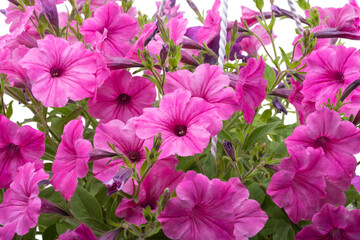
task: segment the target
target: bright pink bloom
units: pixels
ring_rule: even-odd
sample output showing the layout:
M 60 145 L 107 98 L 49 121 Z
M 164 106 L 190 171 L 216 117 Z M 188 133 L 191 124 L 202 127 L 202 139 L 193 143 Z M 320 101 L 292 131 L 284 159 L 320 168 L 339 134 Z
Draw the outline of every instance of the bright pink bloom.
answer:
M 156 99 L 156 90 L 154 84 L 146 78 L 138 76 L 132 77 L 130 72 L 123 70 L 112 70 L 110 77 L 105 82 L 97 91 L 97 96 L 89 105 L 89 113 L 93 116 L 100 119 L 104 122 L 107 122 L 113 119 L 118 119 L 125 122 L 132 117 L 141 115 L 143 108 L 152 106 Z
M 242 15 L 241 18 L 241 23 L 239 24 L 243 25 L 243 24 L 244 19 L 249 27 L 250 27 L 258 23 L 258 21 L 255 16 L 259 16 L 259 12 L 253 10 L 244 6 L 241 6 Z
M 60 235 L 58 239 L 61 240 L 75 240 L 73 239 L 80 240 L 96 240 L 98 239 L 90 229 L 83 223 L 81 223 L 77 228 L 72 231 L 69 230 L 69 229 L 64 233 Z
M 202 44 L 204 42 L 208 44 L 214 38 L 220 33 L 220 28 L 221 18 L 220 16 L 219 9 L 221 2 L 220 0 L 215 0 L 212 9 L 208 10 L 207 13 L 204 24 L 198 31 L 197 34 L 197 39 L 198 43 Z
M 312 220 L 312 224 L 305 227 L 295 236 L 295 240 L 312 240 L 316 239 L 343 240 L 360 240 L 360 227 L 359 223 L 360 219 L 360 210 L 356 209 L 349 212 L 345 207 L 341 206 L 336 207 L 327 203 L 317 214 L 315 214 Z
M 109 147 L 108 143 L 114 144 L 117 151 L 126 155 L 126 156 L 132 163 L 136 162 L 139 167 L 146 158 L 146 155 L 144 147 L 144 140 L 138 138 L 135 134 L 135 129 L 133 119 L 130 119 L 126 125 L 119 120 L 113 120 L 105 124 L 100 124 L 96 129 L 94 139 L 94 146 L 96 149 L 100 149 L 112 152 L 114 151 Z M 125 166 L 125 165 L 122 159 L 116 159 L 108 163 L 111 158 L 104 158 L 106 159 L 96 160 L 94 163 L 93 168 L 94 176 L 101 181 L 106 182 L 113 178 L 115 174 L 119 171 L 120 165 Z
M 195 72 L 193 73 L 187 70 L 181 70 L 171 73 L 169 72 L 166 76 L 167 79 L 164 88 L 166 94 L 174 91 L 177 89 L 184 89 L 190 91 L 193 97 L 199 97 L 212 104 L 216 107 L 218 113 L 222 120 L 227 120 L 236 111 L 240 110 L 239 104 L 237 102 L 234 90 L 228 86 L 230 81 L 221 68 L 215 65 L 203 64 L 196 68 Z
M 308 70 L 305 81 L 303 83 L 303 87 L 302 92 L 306 98 L 315 100 L 317 108 L 327 102 L 329 98 L 332 104 L 336 102 L 336 95 L 340 87 L 342 92 L 349 84 L 360 77 L 360 55 L 356 48 L 347 48 L 341 45 L 337 46 L 334 46 L 314 52 L 307 58 Z M 354 90 L 360 93 L 360 89 Z
M 240 70 L 239 76 L 237 76 L 238 79 L 235 87 L 237 98 L 243 112 L 244 118 L 249 125 L 252 121 L 256 111 L 253 109 L 259 107 L 261 103 L 266 97 L 266 88 L 267 82 L 265 78 L 263 78 L 265 69 L 265 63 L 261 57 L 258 61 L 254 58 L 250 58 L 246 66 Z
M 130 39 L 131 39 L 135 36 L 139 29 L 138 22 L 131 17 L 127 13 L 123 13 L 120 6 L 115 3 L 109 1 L 103 6 L 98 8 L 95 12 L 94 17 L 85 20 L 80 29 L 80 33 L 84 35 L 84 41 L 91 44 L 99 51 L 103 52 L 107 56 L 113 56 L 122 57 L 126 55 L 131 47 Z
M 360 130 L 355 127 L 350 121 L 341 121 L 340 115 L 336 112 L 323 107 L 308 116 L 306 120 L 306 125 L 297 126 L 292 135 L 285 140 L 286 145 L 288 149 L 294 148 L 296 146 L 300 145 L 304 147 L 321 148 L 325 153 L 325 175 L 330 182 L 338 183 L 344 191 L 349 187 L 351 178 L 355 175 L 356 160 L 353 155 L 360 152 Z
M 193 171 L 188 171 L 183 180 L 176 188 L 177 197 L 170 199 L 165 208 L 160 214 L 158 219 L 166 236 L 172 239 L 189 240 L 212 239 L 234 240 L 235 239 L 244 240 L 255 235 L 264 226 L 267 219 L 266 215 L 261 209 L 259 204 L 254 200 L 248 200 L 249 193 L 244 185 L 240 182 L 238 178 L 232 178 L 227 182 L 223 182 L 218 179 L 209 180 L 206 176 L 197 173 Z
M 324 168 L 324 163 L 322 157 L 322 149 L 314 149 L 310 147 L 305 150 L 303 146 L 298 146 L 291 149 L 289 149 L 290 157 L 282 160 L 280 166 L 280 171 L 276 172 L 271 179 L 267 192 L 271 197 L 275 204 L 277 204 L 280 208 L 284 208 L 291 220 L 296 223 L 303 219 L 310 220 L 315 213 L 320 209 L 320 200 L 325 197 L 326 181 L 325 183 Z
M 60 191 L 64 198 L 70 201 L 70 199 L 73 195 L 77 186 L 77 178 L 82 178 L 86 176 L 88 169 L 89 152 L 92 148 L 91 143 L 87 140 L 83 139 L 83 125 L 80 116 L 77 120 L 72 120 L 64 127 L 64 131 L 62 136 L 62 140 L 57 151 L 53 164 L 52 168 L 53 176 L 51 180 L 51 183 L 56 191 Z
M 182 180 L 185 174 L 181 171 L 175 171 L 175 167 L 178 161 L 174 156 L 167 159 L 160 159 L 152 168 L 148 175 L 145 179 L 140 188 L 139 198 L 139 202 L 135 203 L 132 199 L 122 199 L 116 210 L 116 215 L 121 218 L 125 218 L 125 221 L 138 225 L 145 223 L 147 223 L 143 215 L 143 208 L 150 206 L 154 212 L 158 207 L 157 203 L 160 197 L 164 192 L 165 188 L 169 188 L 170 194 L 174 191 L 176 187 Z
M 19 63 L 26 68 L 32 85 L 32 92 L 37 99 L 41 101 L 44 106 L 49 107 L 64 107 L 69 99 L 76 101 L 93 96 L 98 85 L 104 80 L 97 76 L 100 67 L 97 59 L 98 55 L 90 51 L 85 49 L 83 44 L 79 42 L 71 46 L 65 39 L 57 38 L 51 35 L 47 35 L 44 40 L 38 40 L 38 48 L 29 49 L 29 51 Z
M 41 205 L 41 201 L 38 196 L 39 192 L 38 183 L 42 180 L 47 180 L 49 176 L 42 168 L 35 172 L 35 167 L 33 163 L 27 163 L 17 169 L 18 173 L 11 184 L 9 189 L 5 192 L 2 204 L 0 204 L 0 224 L 3 225 L 3 229 L 0 228 L 0 239 L 11 239 L 15 232 L 19 235 L 24 235 L 29 232 L 29 230 L 37 225 L 37 221 L 40 214 Z M 6 236 L 11 236 L 11 238 L 2 238 L 2 233 Z
M 5 19 L 6 24 L 11 24 L 9 31 L 10 31 L 11 35 L 16 36 L 22 33 L 25 29 L 28 22 L 33 14 L 33 12 L 35 8 L 34 6 L 28 6 L 24 5 L 25 7 L 25 11 L 19 10 L 20 9 L 13 4 L 9 2 L 9 6 L 6 10 L 6 21 Z
M 242 51 L 246 51 L 249 56 L 255 56 L 256 58 L 258 50 L 260 49 L 262 45 L 261 44 L 257 38 L 253 36 L 249 36 L 242 39 L 239 44 L 240 44 Z M 271 39 L 269 35 L 266 31 L 260 24 L 257 25 L 251 29 L 262 41 L 265 45 L 269 44 L 271 43 Z M 274 40 L 276 37 L 276 35 L 273 35 Z
M 171 93 L 166 95 L 162 98 L 159 108 L 148 108 L 144 109 L 144 114 L 139 117 L 136 121 L 136 135 L 143 139 L 152 139 L 159 131 L 164 141 L 160 150 L 162 150 L 161 156 L 165 157 L 176 154 L 183 156 L 188 156 L 200 153 L 207 147 L 210 138 L 219 132 L 222 126 L 222 121 L 218 116 L 215 106 L 197 97 L 192 97 L 189 91 L 179 89 Z
M 19 167 L 29 162 L 34 163 L 37 170 L 38 169 L 43 168 L 43 163 L 40 158 L 44 155 L 45 148 L 44 140 L 45 138 L 45 134 L 28 126 L 23 126 L 19 128 L 17 124 L 12 122 L 2 115 L 0 115 L 0 188 L 8 188 L 16 175 Z

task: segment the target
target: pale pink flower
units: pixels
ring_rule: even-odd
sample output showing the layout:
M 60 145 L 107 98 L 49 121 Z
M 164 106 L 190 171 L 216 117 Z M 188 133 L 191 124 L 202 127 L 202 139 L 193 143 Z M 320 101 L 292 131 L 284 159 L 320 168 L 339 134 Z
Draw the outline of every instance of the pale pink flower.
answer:
M 175 18 L 183 15 L 185 13 L 181 11 L 180 12 L 178 11 L 180 7 L 180 5 L 175 5 L 176 1 L 177 0 L 167 0 L 165 3 L 163 11 L 163 15 L 169 20 L 173 18 Z M 157 15 L 161 4 L 161 3 L 162 2 L 158 1 L 156 2 L 157 10 Z
M 166 236 L 171 239 L 190 240 L 211 239 L 236 240 L 244 240 L 255 235 L 261 230 L 267 220 L 267 215 L 261 209 L 259 204 L 254 200 L 248 200 L 249 193 L 245 187 L 238 178 L 232 178 L 227 182 L 223 182 L 218 179 L 209 180 L 206 176 L 197 173 L 193 171 L 188 171 L 183 180 L 176 188 L 176 197 L 169 200 L 163 211 L 159 215 L 158 219 Z
M 249 56 L 255 56 L 256 58 L 258 50 L 262 47 L 260 46 L 262 46 L 260 42 L 257 38 L 253 36 L 249 36 L 242 39 L 239 44 L 240 44 L 242 51 L 246 51 Z M 265 45 L 267 45 L 271 43 L 271 39 L 269 35 L 266 31 L 262 26 L 258 24 L 251 29 L 262 41 Z M 277 36 L 273 34 L 273 35 L 274 40 Z
M 310 147 L 306 149 L 301 146 L 297 146 L 289 150 L 290 157 L 282 160 L 280 164 L 280 170 L 273 175 L 267 190 L 267 194 L 269 194 L 276 205 L 277 204 L 280 208 L 284 208 L 290 219 L 296 223 L 303 219 L 307 220 L 311 220 L 312 216 L 321 208 L 320 201 L 326 194 L 326 185 L 324 173 L 324 163 L 322 157 L 323 153 L 321 149 L 314 149 Z
M 38 48 L 30 49 L 28 53 L 20 60 L 20 64 L 26 68 L 32 85 L 32 92 L 35 97 L 42 102 L 45 107 L 64 107 L 69 99 L 76 101 L 93 96 L 97 87 L 104 79 L 99 78 L 104 75 L 98 77 L 99 69 L 105 67 L 98 64 L 99 56 L 89 50 L 85 49 L 83 44 L 79 42 L 71 45 L 64 39 L 55 37 L 51 35 L 47 35 L 44 40 L 38 40 Z
M 93 116 L 100 119 L 103 122 L 107 122 L 113 119 L 118 119 L 124 122 L 133 117 L 141 115 L 143 111 L 143 108 L 152 106 L 156 99 L 156 91 L 155 86 L 151 81 L 146 78 L 138 76 L 132 77 L 130 72 L 123 70 L 112 70 L 110 77 L 105 82 L 97 91 L 97 96 L 91 101 L 89 101 L 89 113 Z
M 189 91 L 179 89 L 169 94 L 166 94 L 161 100 L 159 108 L 144 108 L 144 114 L 137 118 L 136 123 L 136 135 L 143 139 L 152 139 L 159 131 L 164 141 L 160 150 L 162 150 L 161 156 L 165 157 L 176 154 L 183 156 L 189 156 L 197 153 L 201 153 L 208 144 L 210 138 L 219 132 L 222 126 L 222 121 L 218 116 L 215 106 L 198 97 L 192 97 Z
M 96 240 L 98 239 L 90 229 L 83 223 L 81 223 L 77 228 L 72 231 L 69 230 L 69 229 L 64 233 L 60 235 L 58 239 L 61 240 Z
M 166 76 L 167 79 L 164 88 L 165 94 L 170 93 L 180 88 L 190 91 L 193 97 L 199 97 L 212 104 L 216 107 L 218 113 L 222 120 L 226 120 L 231 117 L 234 112 L 241 110 L 236 98 L 233 88 L 228 87 L 230 82 L 229 78 L 224 73 L 222 69 L 216 65 L 202 64 L 196 68 L 195 72 L 193 73 L 187 70 L 181 70 L 171 73 L 169 72 Z
M 17 169 L 28 162 L 34 163 L 37 170 L 44 167 L 41 158 L 44 153 L 45 149 L 44 141 L 45 137 L 44 133 L 25 125 L 21 127 L 7 119 L 4 115 L 0 115 L 0 184 L 0 188 L 8 188 L 11 182 L 12 182 L 18 171 Z
M 343 206 L 338 206 L 336 207 L 327 203 L 323 207 L 312 219 L 312 224 L 304 227 L 295 237 L 295 240 L 312 240 L 316 239 L 343 240 L 360 240 L 360 225 L 358 224 L 360 220 L 360 210 L 356 209 L 349 211 Z
M 88 169 L 89 152 L 92 148 L 91 143 L 87 140 L 83 139 L 83 125 L 80 116 L 77 120 L 73 120 L 68 123 L 64 128 L 62 139 L 61 143 L 59 145 L 52 168 L 53 176 L 50 182 L 53 186 L 56 191 L 60 191 L 64 198 L 70 201 L 70 199 L 73 195 L 77 186 L 77 178 L 82 178 L 86 176 Z
M 80 33 L 84 35 L 84 41 L 94 46 L 96 50 L 103 52 L 105 56 L 114 56 L 121 57 L 126 56 L 132 45 L 130 41 L 136 34 L 139 30 L 139 25 L 137 21 L 132 18 L 129 14 L 122 12 L 121 7 L 117 4 L 109 1 L 103 6 L 98 8 L 95 12 L 94 17 L 85 20 L 80 29 Z
M 256 111 L 253 109 L 259 107 L 261 103 L 266 97 L 266 88 L 267 82 L 264 76 L 265 67 L 265 63 L 261 57 L 258 61 L 254 58 L 250 58 L 245 67 L 241 69 L 239 75 L 235 77 L 237 78 L 235 87 L 237 99 L 241 107 L 245 120 L 249 125 L 252 121 Z
M 41 205 L 41 201 L 38 196 L 39 192 L 38 183 L 42 180 L 47 180 L 49 176 L 42 168 L 35 172 L 35 167 L 33 163 L 27 163 L 18 169 L 18 173 L 15 177 L 9 188 L 4 194 L 3 201 L 0 205 L 0 224 L 4 226 L 0 229 L 0 239 L 8 239 L 12 239 L 15 232 L 19 235 L 24 235 L 29 232 L 29 230 L 37 225 L 37 221 L 40 214 Z M 2 234 L 6 235 L 3 238 Z

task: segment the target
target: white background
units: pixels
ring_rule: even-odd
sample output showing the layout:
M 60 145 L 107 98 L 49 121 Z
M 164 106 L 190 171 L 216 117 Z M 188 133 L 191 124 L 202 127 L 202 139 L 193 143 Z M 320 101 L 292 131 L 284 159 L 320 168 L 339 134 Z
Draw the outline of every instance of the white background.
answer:
M 296 35 L 295 30 L 296 26 L 294 21 L 289 19 L 284 19 L 275 23 L 274 32 L 277 36 L 276 42 L 277 46 L 281 46 L 286 52 L 292 51 L 292 44 L 293 40 Z M 228 21 L 240 20 L 241 12 L 241 7 L 242 5 L 250 8 L 256 10 L 255 3 L 251 0 L 229 0 L 228 3 L 229 7 L 228 14 Z M 154 0 L 135 0 L 134 6 L 143 13 L 144 13 L 151 17 L 157 10 Z M 187 4 L 186 0 L 177 0 L 177 5 L 180 4 L 180 11 L 184 11 L 189 23 L 188 26 L 197 26 L 201 24 L 196 18 L 195 14 Z M 18 103 L 14 102 L 14 113 L 11 119 L 13 121 L 21 121 L 32 116 L 30 111 L 24 107 L 20 106 Z M 349 1 L 343 0 L 330 1 L 318 0 L 310 0 L 311 6 L 330 7 L 342 7 Z M 213 4 L 213 0 L 192 0 L 197 6 L 199 10 L 205 12 L 211 8 Z M 0 13 L 0 36 L 7 34 L 9 28 L 5 23 L 5 16 Z M 346 42 L 345 46 L 360 48 L 360 41 L 342 40 Z M 275 0 L 275 4 L 282 8 L 290 10 L 286 0 Z M 8 5 L 7 0 L 0 0 L 0 9 L 6 9 Z M 264 11 L 270 11 L 270 1 L 265 0 Z M 291 123 L 295 122 L 295 116 L 287 116 L 287 122 Z M 58 11 L 65 11 L 64 5 L 58 5 Z M 297 7 L 298 12 L 300 15 L 305 16 L 303 11 Z M 7 98 L 4 100 L 8 103 L 11 99 Z M 272 48 L 270 47 L 268 49 L 272 54 Z M 358 155 L 358 160 L 360 160 L 360 156 Z M 360 173 L 360 169 L 358 169 L 358 174 Z M 263 54 L 263 51 L 259 52 Z

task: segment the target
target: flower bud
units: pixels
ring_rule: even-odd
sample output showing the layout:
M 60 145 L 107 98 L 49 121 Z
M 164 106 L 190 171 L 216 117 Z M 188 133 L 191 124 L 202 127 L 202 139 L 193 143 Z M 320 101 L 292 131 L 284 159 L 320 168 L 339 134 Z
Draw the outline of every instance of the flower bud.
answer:
M 16 6 L 20 6 L 19 2 L 16 0 L 8 0 L 8 1 Z
M 41 213 L 45 213 L 56 214 L 65 216 L 69 216 L 69 214 L 62 209 L 60 208 L 56 205 L 51 202 L 41 198 Z
M 160 51 L 160 55 L 161 65 L 164 65 L 168 56 L 169 50 L 169 46 L 168 44 L 164 44 L 163 43 L 162 48 Z
M 265 164 L 264 167 L 269 169 L 276 173 L 276 172 L 280 171 L 280 165 L 278 164 L 271 165 L 269 164 Z
M 144 42 L 144 46 L 145 48 L 152 39 L 153 41 L 153 39 L 155 36 L 159 31 L 158 26 L 149 36 Z
M 159 132 L 156 136 L 155 138 L 154 136 L 153 146 L 154 150 L 158 152 L 163 142 L 163 139 L 161 137 L 161 133 Z
M 130 178 L 133 173 L 133 169 L 129 168 L 123 168 L 118 171 L 118 172 L 114 177 L 107 182 L 105 184 L 108 189 L 108 191 L 107 195 L 109 196 L 114 193 L 121 190 L 124 185 Z
M 106 57 L 105 60 L 107 67 L 111 70 L 121 69 L 137 67 L 144 67 L 144 65 L 135 61 L 128 59 L 120 57 Z
M 119 234 L 123 231 L 123 228 L 117 228 L 119 229 L 112 230 L 105 233 L 100 237 L 99 238 L 98 240 L 115 240 Z
M 270 95 L 276 96 L 287 99 L 290 95 L 292 91 L 291 89 L 283 88 L 279 88 L 275 90 L 270 93 Z
M 201 15 L 200 12 L 195 4 L 192 0 L 186 0 L 189 6 L 197 15 Z
M 349 84 L 344 91 L 342 95 L 340 100 L 343 101 L 355 90 L 360 86 L 360 78 L 356 80 Z
M 171 196 L 169 188 L 165 188 L 164 192 L 162 196 L 161 201 L 159 205 L 159 211 L 162 211 L 165 207 L 167 203 L 170 199 Z
M 236 162 L 235 149 L 232 144 L 231 142 L 224 140 L 223 142 L 223 146 L 226 153 L 229 158 L 234 162 Z
M 283 113 L 287 114 L 287 110 L 286 109 L 282 104 L 278 98 L 278 97 L 275 96 L 272 102 L 273 106 L 277 109 L 277 113 L 285 112 Z
M 59 23 L 58 14 L 56 6 L 56 0 L 39 0 L 39 1 L 41 8 L 41 12 L 44 13 L 48 20 L 50 24 L 51 24 L 55 27 L 58 32 L 59 28 Z
M 93 161 L 105 158 L 108 158 L 117 156 L 117 154 L 113 152 L 109 152 L 101 149 L 91 149 L 89 153 L 90 158 L 90 162 Z

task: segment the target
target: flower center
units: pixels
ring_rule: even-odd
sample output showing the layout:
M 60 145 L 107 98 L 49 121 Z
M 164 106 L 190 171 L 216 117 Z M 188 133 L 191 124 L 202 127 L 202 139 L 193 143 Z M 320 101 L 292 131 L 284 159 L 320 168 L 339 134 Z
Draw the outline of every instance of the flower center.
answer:
M 332 229 L 329 233 L 329 240 L 339 240 L 344 239 L 343 230 L 338 228 L 336 228 Z
M 51 68 L 50 73 L 53 78 L 56 78 L 61 76 L 62 72 L 63 71 L 59 68 L 58 68 L 54 67 L 56 68 Z
M 342 83 L 344 83 L 345 82 L 344 75 L 342 72 L 336 72 L 335 74 L 334 72 L 335 78 L 335 79 Z
M 315 149 L 322 147 L 320 148 L 324 148 L 326 147 L 326 143 L 330 140 L 325 136 L 322 136 L 317 139 L 316 140 L 314 144 L 314 148 L 317 148 Z
M 130 151 L 132 152 L 128 152 L 127 155 L 130 161 L 135 162 L 139 161 L 140 159 L 141 158 L 139 153 L 135 151 Z
M 180 137 L 185 136 L 187 132 L 187 127 L 184 125 L 176 125 L 174 131 L 175 134 Z
M 118 98 L 118 101 L 123 104 L 128 103 L 130 100 L 130 96 L 126 94 L 120 94 Z

